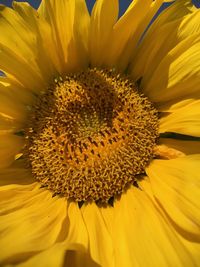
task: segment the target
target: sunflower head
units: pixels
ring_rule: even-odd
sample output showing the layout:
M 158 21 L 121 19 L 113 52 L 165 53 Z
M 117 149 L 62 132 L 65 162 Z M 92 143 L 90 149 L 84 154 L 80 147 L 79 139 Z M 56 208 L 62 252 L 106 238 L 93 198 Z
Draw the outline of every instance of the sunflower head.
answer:
M 162 4 L 169 6 L 164 0 L 133 0 L 123 15 L 119 11 L 119 0 L 96 0 L 91 14 L 88 10 L 86 0 L 42 0 L 39 9 L 35 10 L 27 3 L 13 1 L 13 8 L 0 6 L 0 69 L 4 74 L 0 80 L 0 265 L 21 267 L 40 266 L 135 267 L 176 266 L 199 267 L 200 235 L 200 141 L 200 93 L 200 11 L 196 9 L 190 0 L 177 0 L 154 21 Z
M 31 113 L 31 117 L 27 125 L 25 154 L 27 155 L 34 176 L 42 185 L 46 186 L 56 194 L 62 195 L 76 201 L 95 201 L 106 203 L 112 197 L 119 195 L 132 183 L 137 180 L 137 175 L 144 173 L 144 169 L 153 157 L 153 151 L 158 135 L 158 122 L 157 113 L 150 102 L 143 95 L 139 94 L 136 85 L 125 76 L 121 75 L 113 70 L 88 69 L 73 75 L 69 75 L 64 78 L 56 79 L 56 83 L 52 85 L 46 93 L 38 98 Z

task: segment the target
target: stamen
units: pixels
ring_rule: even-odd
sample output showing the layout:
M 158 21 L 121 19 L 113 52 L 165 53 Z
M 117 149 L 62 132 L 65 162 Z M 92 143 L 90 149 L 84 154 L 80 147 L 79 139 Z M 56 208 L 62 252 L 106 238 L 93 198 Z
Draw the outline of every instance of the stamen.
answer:
M 56 80 L 56 82 L 43 96 L 38 98 L 37 102 L 33 108 L 32 116 L 26 131 L 26 147 L 24 152 L 32 169 L 35 179 L 58 195 L 59 194 L 80 203 L 84 201 L 94 201 L 100 203 L 107 203 L 116 196 L 121 194 L 130 184 L 137 183 L 137 175 L 143 173 L 145 168 L 153 157 L 154 149 L 158 135 L 158 123 L 157 112 L 147 98 L 138 93 L 136 85 L 125 77 L 112 70 L 106 70 L 88 69 L 88 70 Z

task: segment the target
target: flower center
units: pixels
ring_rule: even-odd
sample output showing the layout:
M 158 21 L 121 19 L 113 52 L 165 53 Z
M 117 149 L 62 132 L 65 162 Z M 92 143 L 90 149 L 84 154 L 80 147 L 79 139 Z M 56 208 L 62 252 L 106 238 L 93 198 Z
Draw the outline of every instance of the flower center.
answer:
M 158 135 L 158 123 L 157 112 L 146 98 L 138 93 L 136 85 L 125 77 L 112 70 L 106 70 L 88 69 L 88 70 L 69 76 L 56 82 L 43 96 L 39 97 L 34 107 L 26 133 L 26 150 L 28 154 L 28 158 L 35 179 L 52 191 L 74 201 L 96 201 L 102 203 L 107 203 L 111 197 L 119 195 L 132 183 L 137 182 L 137 175 L 143 173 L 153 156 L 153 152 Z

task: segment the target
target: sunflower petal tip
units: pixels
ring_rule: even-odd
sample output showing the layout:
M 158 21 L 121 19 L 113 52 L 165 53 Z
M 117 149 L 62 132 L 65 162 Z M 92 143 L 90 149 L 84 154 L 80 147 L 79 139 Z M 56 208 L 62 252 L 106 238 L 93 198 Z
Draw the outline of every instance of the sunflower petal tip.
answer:
M 20 159 L 23 155 L 23 153 L 19 153 L 15 155 L 14 160 L 16 160 Z

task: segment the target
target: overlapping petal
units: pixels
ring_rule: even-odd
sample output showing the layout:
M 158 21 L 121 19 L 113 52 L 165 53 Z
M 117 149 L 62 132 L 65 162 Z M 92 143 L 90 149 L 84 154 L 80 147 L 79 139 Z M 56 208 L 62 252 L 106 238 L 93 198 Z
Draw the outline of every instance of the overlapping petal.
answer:
M 191 233 L 187 235 L 183 235 L 183 231 L 177 231 L 177 228 L 175 227 L 167 213 L 164 211 L 157 201 L 156 197 L 155 197 L 151 182 L 149 178 L 145 177 L 140 183 L 140 187 L 148 196 L 149 197 L 159 213 L 162 217 L 165 222 L 171 230 L 176 239 L 177 239 L 183 250 L 183 256 L 185 256 L 189 259 L 188 266 L 198 266 L 199 264 L 199 256 L 200 244 L 194 237 Z M 178 252 L 180 247 L 176 247 L 176 251 Z
M 11 134 L 3 134 L 1 135 L 0 136 L 0 169 L 3 168 L 10 166 L 14 160 L 16 155 L 20 152 L 22 148 L 24 143 L 24 139 L 21 137 Z
M 200 142 L 196 140 L 185 140 L 183 139 L 181 140 L 177 138 L 176 139 L 172 138 L 160 138 L 159 141 L 160 145 L 163 145 L 181 152 L 186 155 L 197 154 L 200 152 Z
M 118 18 L 118 14 L 119 8 L 118 0 L 113 0 L 109 1 L 103 0 L 97 0 L 92 11 L 91 17 L 90 32 L 90 59 L 93 66 L 99 66 L 103 63 L 102 51 L 106 51 L 107 47 L 108 41 L 112 32 L 114 24 L 115 24 Z
M 111 238 L 110 234 L 102 217 L 99 209 L 95 203 L 91 204 L 89 204 L 83 207 L 82 208 L 81 210 L 85 224 L 85 225 L 87 229 L 89 240 L 89 252 L 91 256 L 94 261 L 100 264 L 100 266 L 107 266 L 114 267 L 115 265 L 114 245 Z
M 1 263 L 16 263 L 22 261 L 40 251 L 49 247 L 59 240 L 59 235 L 61 231 L 63 222 L 66 218 L 67 209 L 65 199 L 52 199 L 52 194 L 46 190 L 39 189 L 36 184 L 35 184 L 21 186 L 17 185 L 5 186 L 0 188 L 1 192 L 0 197 L 1 201 L 0 214 L 1 247 L 1 251 L 0 255 L 1 259 Z
M 183 235 L 187 239 L 195 242 L 200 241 L 200 209 L 199 205 L 200 189 L 199 191 L 200 183 L 200 178 L 199 174 L 200 170 L 200 154 L 196 155 L 190 155 L 183 157 L 175 159 L 169 160 L 157 160 L 153 161 L 147 169 L 147 173 L 149 177 L 153 192 L 157 201 L 168 216 L 175 229 Z
M 54 74 L 55 70 L 50 57 L 48 51 L 52 49 L 49 32 L 49 28 L 48 24 L 41 20 L 38 16 L 38 12 L 26 3 L 18 3 L 14 2 L 13 9 L 7 7 L 1 6 L 0 11 L 0 29 L 1 33 L 0 38 L 0 54 L 1 56 L 0 69 L 13 76 L 23 85 L 28 89 L 35 92 L 39 90 L 45 90 L 48 83 Z
M 122 17 L 117 21 L 113 27 L 113 30 L 109 37 L 107 47 L 103 55 L 104 59 L 103 63 L 109 66 L 115 66 L 118 62 L 128 43 L 135 43 L 130 46 L 134 49 L 142 34 L 150 19 L 155 13 L 162 3 L 162 1 L 155 1 L 153 4 L 151 0 L 146 0 L 142 2 L 137 0 L 132 2 Z M 130 48 L 128 53 L 131 53 Z
M 134 32 L 133 36 L 129 38 L 123 49 L 123 51 L 119 56 L 117 63 L 117 66 L 120 71 L 126 71 L 127 68 L 131 63 L 135 57 L 138 53 L 137 49 L 141 42 L 141 39 L 143 39 L 144 34 L 160 8 L 164 2 L 171 2 L 173 1 L 169 1 L 155 0 L 157 1 L 152 1 L 151 5 L 148 8 L 148 10 L 146 14 L 140 22 Z M 146 46 L 143 52 L 144 54 L 148 48 Z M 133 21 L 135 21 L 135 18 L 133 18 Z M 140 65 L 140 60 L 139 63 Z
M 199 61 L 200 55 L 199 51 L 200 45 L 200 39 L 199 34 L 195 34 L 190 36 L 178 44 L 174 49 L 169 52 L 167 56 L 163 58 L 156 70 L 149 81 L 147 86 L 144 89 L 144 91 L 153 102 L 157 102 L 157 106 L 159 110 L 164 111 L 167 105 L 169 106 L 174 103 L 187 98 L 199 99 L 199 82 L 200 78 L 199 73 L 200 66 Z
M 79 248 L 73 249 L 69 247 L 71 246 L 67 246 L 62 243 L 58 243 L 46 250 L 41 252 L 22 263 L 15 265 L 17 267 L 36 267 L 34 266 L 41 267 L 61 267 L 65 266 L 82 267 L 84 261 L 84 265 L 88 267 L 101 267 L 97 263 L 92 260 L 87 252 L 82 252 Z
M 169 114 L 161 118 L 160 121 L 159 131 L 160 133 L 169 132 L 173 132 L 181 134 L 195 136 L 200 138 L 200 100 L 189 100 L 191 101 L 186 100 L 188 101 L 183 101 L 179 102 L 175 105 L 171 106 L 168 110 Z
M 56 244 L 56 245 L 35 255 L 26 261 L 22 263 L 15 265 L 17 267 L 56 267 L 63 267 L 65 260 L 66 248 L 61 244 Z
M 165 220 L 158 208 L 145 191 L 140 189 L 132 188 L 127 191 L 119 200 L 114 202 L 114 208 L 110 208 L 110 210 L 101 210 L 102 215 L 112 236 L 113 242 L 115 249 L 115 266 L 124 266 L 129 267 L 136 266 L 140 267 L 151 266 L 183 266 L 184 263 L 188 266 L 193 266 L 192 254 L 188 251 L 186 251 L 184 246 L 180 241 L 171 225 L 167 222 Z M 152 192 L 150 197 L 153 197 Z
M 21 185 L 26 184 L 30 184 L 34 182 L 35 182 L 35 180 L 32 176 L 30 169 L 25 168 L 25 164 L 24 160 L 20 159 L 21 160 L 14 160 L 16 161 L 10 164 L 12 165 L 6 168 L 1 168 L 0 171 L 0 186 L 12 184 L 16 184 Z
M 27 117 L 28 111 L 28 106 L 32 103 L 34 99 L 34 95 L 32 94 L 24 87 L 8 77 L 0 77 L 0 134 L 8 132 L 16 132 L 22 128 L 23 128 L 23 124 L 24 124 Z
M 199 32 L 199 11 L 193 7 L 191 1 L 187 0 L 182 0 L 178 1 L 175 1 L 171 6 L 161 13 L 154 23 L 151 26 L 138 46 L 133 56 L 131 65 L 130 70 L 132 73 L 132 77 L 137 80 L 138 78 L 143 77 L 144 79 L 143 83 L 146 84 L 162 59 L 167 55 L 169 51 L 173 49 L 177 44 L 185 38 L 191 35 Z
M 88 66 L 88 57 L 89 27 L 90 19 L 86 4 L 84 0 L 65 1 L 57 0 L 43 0 L 39 8 L 39 13 L 41 17 L 45 18 L 51 28 L 51 32 L 55 54 L 57 65 L 59 64 L 59 72 L 64 73 L 79 70 Z

